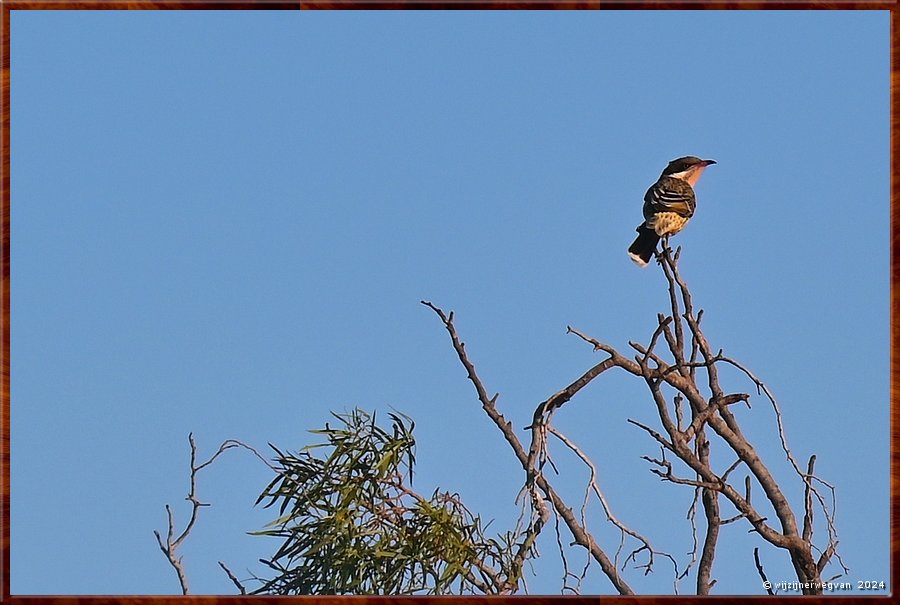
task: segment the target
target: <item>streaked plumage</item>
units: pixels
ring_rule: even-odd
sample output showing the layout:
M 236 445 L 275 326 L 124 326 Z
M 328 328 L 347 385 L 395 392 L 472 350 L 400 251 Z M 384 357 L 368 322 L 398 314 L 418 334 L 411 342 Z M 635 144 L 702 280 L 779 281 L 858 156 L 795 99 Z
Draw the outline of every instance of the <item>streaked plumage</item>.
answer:
M 693 215 L 696 208 L 696 200 L 693 186 L 707 166 L 716 163 L 714 160 L 703 160 L 694 156 L 686 156 L 670 162 L 657 181 L 649 188 L 644 197 L 643 214 L 645 221 L 637 227 L 638 236 L 628 250 L 630 258 L 640 266 L 646 266 L 652 256 L 661 237 L 667 237 L 681 231 Z

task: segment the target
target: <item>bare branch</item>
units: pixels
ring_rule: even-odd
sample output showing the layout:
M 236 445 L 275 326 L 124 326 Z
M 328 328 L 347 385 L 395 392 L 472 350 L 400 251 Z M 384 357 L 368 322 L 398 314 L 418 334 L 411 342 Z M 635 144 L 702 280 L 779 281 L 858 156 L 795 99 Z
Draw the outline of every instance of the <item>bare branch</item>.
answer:
M 567 326 L 567 333 L 574 334 L 586 342 L 593 345 L 595 351 L 603 351 L 609 354 L 615 365 L 622 368 L 635 375 L 641 375 L 641 370 L 639 365 L 623 356 L 613 347 L 586 335 L 571 326 Z
M 690 441 L 697 432 L 700 431 L 709 418 L 721 408 L 741 401 L 745 401 L 749 398 L 749 394 L 739 394 L 726 395 L 716 399 L 701 412 L 695 416 L 690 426 L 684 432 L 684 437 L 685 441 Z
M 768 594 L 772 596 L 775 594 L 773 591 L 760 561 L 759 554 L 759 548 L 755 546 L 754 551 L 754 559 L 757 571 L 763 581 L 763 585 L 766 589 Z
M 176 572 L 183 595 L 189 594 L 188 582 L 182 559 L 177 553 L 178 549 L 191 532 L 196 522 L 199 509 L 210 505 L 200 501 L 196 495 L 196 480 L 198 472 L 211 464 L 224 452 L 230 449 L 238 447 L 249 450 L 258 458 L 271 469 L 277 472 L 277 468 L 270 463 L 254 448 L 238 440 L 230 439 L 224 441 L 210 459 L 201 464 L 196 465 L 196 445 L 192 432 L 188 437 L 190 447 L 190 483 L 189 492 L 185 499 L 191 503 L 191 513 L 187 524 L 181 534 L 176 538 L 174 537 L 175 529 L 174 516 L 170 506 L 166 504 L 168 524 L 166 539 L 164 543 L 159 531 L 153 530 L 160 548 Z
M 736 361 L 726 356 L 720 355 L 718 359 L 733 366 L 742 372 L 756 385 L 758 392 L 764 393 L 772 405 L 775 412 L 780 442 L 783 450 L 798 476 L 803 477 L 802 471 L 793 456 L 788 446 L 784 430 L 781 410 L 777 402 L 765 384 L 748 369 Z
M 639 533 L 623 524 L 612 512 L 608 502 L 597 481 L 597 471 L 596 466 L 590 459 L 578 446 L 562 433 L 552 427 L 548 430 L 573 452 L 590 469 L 589 487 L 600 502 L 608 521 L 618 528 L 622 535 L 627 534 L 641 543 L 641 547 L 632 552 L 626 560 L 634 560 L 635 556 L 644 549 L 648 552 L 648 563 L 640 568 L 645 569 L 645 574 L 652 571 L 654 556 L 658 554 L 667 558 L 672 562 L 677 579 L 678 575 L 678 565 L 674 558 L 669 553 L 655 550 L 647 539 Z
M 579 391 L 587 385 L 591 381 L 602 373 L 616 365 L 614 358 L 609 358 L 593 367 L 572 383 L 565 388 L 550 397 L 537 407 L 534 416 L 534 421 L 538 422 L 540 418 L 545 414 L 556 410 L 570 400 Z
M 665 448 L 674 452 L 675 450 L 674 446 L 670 443 L 656 431 L 641 423 L 632 419 L 625 419 L 630 423 L 646 431 L 658 442 Z
M 805 482 L 805 504 L 812 494 L 817 499 L 825 517 L 828 535 L 828 545 L 825 552 L 831 551 L 837 558 L 845 573 L 849 571 L 834 547 L 837 542 L 837 532 L 834 520 L 835 502 L 834 486 L 816 476 L 811 472 L 804 473 L 800 468 L 787 443 L 783 423 L 783 416 L 779 405 L 767 386 L 747 368 L 733 359 L 720 355 L 722 361 L 733 366 L 741 371 L 757 386 L 757 390 L 765 394 L 772 406 L 775 414 L 779 437 L 782 449 L 795 472 Z M 830 510 L 819 490 L 813 485 L 814 481 L 822 484 L 830 490 L 832 503 Z M 810 505 L 805 505 L 805 514 L 802 538 L 808 543 L 810 539 L 805 537 L 807 529 L 806 520 L 806 515 L 810 516 L 809 532 L 811 537 L 812 528 L 811 522 L 812 509 Z M 831 554 L 826 560 L 830 559 Z
M 662 392 L 659 381 L 652 378 L 645 373 L 644 378 L 650 390 L 657 408 L 657 412 L 665 430 L 669 436 L 672 444 L 676 452 L 679 447 L 683 447 L 684 439 L 678 430 L 669 413 L 667 402 Z
M 246 595 L 246 589 L 242 584 L 236 577 L 228 568 L 222 561 L 218 561 L 219 566 L 222 568 L 232 582 L 238 589 L 241 595 Z
M 170 507 L 166 505 L 168 517 L 168 537 L 165 543 L 163 541 L 158 531 L 154 530 L 154 534 L 161 550 L 176 572 L 183 595 L 189 594 L 189 586 L 182 558 L 177 556 L 173 544 L 172 538 L 174 523 L 174 519 Z
M 803 540 L 810 542 L 812 537 L 813 529 L 813 517 L 814 513 L 813 508 L 812 493 L 811 495 L 812 488 L 811 481 L 807 479 L 805 483 L 804 506 L 805 510 L 802 534 Z M 816 456 L 812 455 L 809 460 L 806 476 L 809 477 L 813 476 Z
M 720 523 L 720 525 L 725 525 L 730 524 L 742 519 L 746 518 L 746 516 L 743 512 L 723 520 Z
M 672 312 L 672 317 L 676 319 L 674 326 L 674 342 L 670 341 L 670 348 L 675 359 L 675 365 L 684 376 L 685 361 L 684 357 L 685 343 L 681 318 L 681 314 L 674 284 L 674 273 L 676 266 L 676 262 L 671 255 L 671 251 L 664 242 L 661 257 L 661 263 L 665 277 L 669 283 L 670 304 Z M 688 297 L 686 304 L 691 303 Z M 686 308 L 685 313 L 691 312 Z M 676 259 L 680 252 L 676 252 Z
M 648 456 L 641 456 L 642 459 L 665 469 L 665 472 L 658 469 L 651 468 L 650 471 L 663 479 L 663 480 L 678 484 L 687 485 L 714 490 L 721 490 L 720 486 L 715 483 L 679 477 L 674 474 L 671 462 L 664 458 L 660 459 L 656 459 Z
M 572 510 L 558 494 L 540 472 L 534 466 L 540 446 L 537 442 L 540 438 L 541 426 L 532 426 L 533 445 L 527 453 L 509 423 L 496 408 L 495 403 L 497 396 L 490 398 L 467 355 L 454 327 L 452 311 L 449 315 L 430 302 L 421 301 L 423 305 L 432 309 L 441 319 L 451 338 L 452 343 L 462 364 L 466 369 L 470 380 L 473 384 L 484 409 L 500 430 L 518 458 L 528 476 L 528 482 L 537 485 L 550 501 L 556 513 L 564 521 L 571 532 L 576 543 L 585 548 L 598 563 L 605 574 L 619 593 L 629 595 L 635 593 L 619 574 L 615 566 L 603 550 L 579 522 Z M 623 367 L 636 365 L 616 353 L 617 361 L 621 360 L 627 365 L 615 364 Z
M 711 578 L 720 526 L 744 519 L 766 542 L 788 551 L 799 581 L 817 584 L 822 570 L 837 553 L 834 520 L 834 487 L 814 475 L 814 456 L 806 473 L 801 471 L 787 445 L 780 408 L 766 385 L 739 363 L 713 349 L 700 327 L 703 310 L 695 311 L 689 288 L 678 270 L 679 248 L 672 252 L 665 238 L 657 256 L 667 282 L 671 314 L 657 314 L 657 324 L 647 346 L 634 342 L 628 343 L 638 354 L 632 359 L 622 356 L 617 349 L 570 326 L 566 330 L 609 356 L 536 407 L 530 427 L 532 439 L 527 453 L 495 407 L 496 395 L 489 399 L 456 334 L 452 317 L 430 303 L 422 301 L 440 316 L 486 410 L 503 431 L 527 473 L 526 486 L 535 498 L 539 489 L 553 505 L 554 512 L 569 526 L 577 544 L 583 545 L 622 594 L 630 594 L 630 589 L 615 572 L 626 533 L 641 544 L 626 557 L 626 564 L 647 549 L 650 559 L 644 568 L 650 571 L 654 552 L 648 541 L 630 532 L 612 514 L 597 482 L 594 462 L 550 424 L 553 415 L 581 389 L 606 370 L 617 367 L 644 380 L 651 394 L 663 429 L 658 431 L 631 418 L 627 421 L 644 430 L 661 446 L 663 458 L 641 457 L 652 464 L 651 471 L 665 481 L 694 487 L 695 499 L 688 513 L 695 541 L 688 570 L 697 560 L 698 543 L 696 514 L 698 501 L 702 502 L 706 519 L 705 538 L 699 556 L 697 594 L 707 594 L 716 582 Z M 774 476 L 744 434 L 730 406 L 743 400 L 749 406 L 750 394 L 725 392 L 719 382 L 718 365 L 722 361 L 741 370 L 770 401 L 775 411 L 781 446 L 805 486 L 803 528 Z M 592 470 L 579 521 L 543 476 L 543 467 L 550 459 L 547 447 L 548 432 L 558 438 Z M 609 521 L 619 528 L 621 538 L 614 565 L 587 531 L 586 509 L 590 490 L 600 500 Z M 737 457 L 720 476 L 712 469 L 708 436 L 721 438 Z M 817 562 L 813 557 L 813 519 L 816 500 L 823 511 L 828 527 L 829 541 Z M 751 479 L 755 479 L 781 525 L 775 530 L 751 503 Z M 676 475 L 666 453 L 671 452 L 695 474 L 693 478 Z M 743 491 L 728 482 L 730 474 L 743 465 L 748 470 Z M 736 508 L 736 514 L 724 520 L 720 517 L 720 493 Z M 830 507 L 818 488 L 823 485 L 832 491 Z M 656 349 L 663 337 L 668 346 L 668 353 Z M 698 385 L 698 373 L 706 375 L 703 386 Z M 675 390 L 673 401 L 663 391 Z M 679 574 L 676 566 L 676 582 L 688 572 Z M 674 402 L 674 420 L 669 408 Z M 757 557 L 758 572 L 763 573 Z
M 727 480 L 728 475 L 732 472 L 741 464 L 742 460 L 738 458 L 722 473 L 721 477 L 723 481 Z
M 524 447 L 516 435 L 511 425 L 496 408 L 495 404 L 499 394 L 495 394 L 492 398 L 487 396 L 487 392 L 481 380 L 476 373 L 474 364 L 469 360 L 464 348 L 464 344 L 459 339 L 453 320 L 453 311 L 448 315 L 441 309 L 430 302 L 424 300 L 420 303 L 430 308 L 439 316 L 450 336 L 454 348 L 462 364 L 466 370 L 469 378 L 476 390 L 478 398 L 487 414 L 499 429 L 521 463 L 526 466 L 529 458 Z
M 683 396 L 679 393 L 675 395 L 673 402 L 675 407 L 676 419 L 676 429 L 683 433 Z M 685 441 L 690 441 L 690 437 L 685 437 Z
M 708 594 L 714 583 L 711 579 L 712 570 L 721 522 L 719 510 L 718 494 L 720 490 L 716 488 L 704 487 L 701 492 L 701 499 L 704 509 L 706 520 L 706 531 L 697 576 L 697 595 L 704 595 Z M 706 438 L 705 431 L 701 428 L 697 434 L 696 446 L 697 456 L 702 464 L 707 468 L 711 468 L 709 448 L 710 445 Z M 724 479 L 719 478 L 720 484 L 724 484 Z
M 660 335 L 667 331 L 666 328 L 672 320 L 672 317 L 667 317 L 662 314 L 658 314 L 658 325 L 651 338 L 649 345 L 643 354 L 643 358 L 639 362 L 642 367 L 645 365 L 648 357 L 653 351 Z
M 837 542 L 833 543 L 830 543 L 820 557 L 817 563 L 817 568 L 821 574 L 829 562 L 832 556 L 836 554 Z M 841 562 L 845 574 L 849 571 Z M 839 577 L 844 574 L 839 574 L 834 577 Z
M 686 518 L 690 521 L 692 538 L 692 549 L 688 554 L 692 557 L 679 578 L 680 579 L 686 577 L 692 567 L 697 561 L 698 538 L 696 516 L 697 504 L 700 496 L 701 488 L 697 487 L 694 491 L 692 502 L 687 512 Z

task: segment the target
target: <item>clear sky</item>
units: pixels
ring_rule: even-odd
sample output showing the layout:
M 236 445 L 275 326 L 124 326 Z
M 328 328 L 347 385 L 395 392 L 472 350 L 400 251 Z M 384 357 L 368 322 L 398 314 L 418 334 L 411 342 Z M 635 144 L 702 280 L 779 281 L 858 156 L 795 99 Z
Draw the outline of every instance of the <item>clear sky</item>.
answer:
M 13 11 L 11 18 L 11 271 L 11 588 L 16 593 L 178 593 L 178 583 L 151 532 L 165 528 L 164 504 L 173 503 L 180 528 L 188 516 L 188 432 L 194 431 L 203 458 L 227 438 L 292 450 L 312 442 L 331 410 L 403 411 L 417 421 L 419 491 L 453 490 L 499 530 L 509 528 L 523 476 L 507 446 L 482 411 L 440 323 L 421 298 L 456 311 L 457 326 L 487 387 L 523 438 L 535 406 L 604 357 L 564 330 L 569 324 L 627 353 L 629 339 L 647 342 L 667 301 L 660 268 L 638 269 L 624 253 L 641 218 L 642 195 L 670 159 L 689 154 L 716 159 L 697 187 L 698 213 L 676 240 L 683 248 L 681 265 L 713 345 L 744 363 L 768 384 L 783 408 L 789 443 L 800 460 L 818 454 L 817 471 L 837 487 L 840 551 L 851 571 L 844 581 L 889 581 L 889 12 L 121 12 Z M 616 372 L 598 379 L 556 416 L 557 424 L 594 457 L 614 513 L 686 564 L 690 488 L 660 483 L 639 456 L 659 454 L 655 443 L 626 418 L 659 425 L 643 385 Z M 268 470 L 245 452 L 230 452 L 199 478 L 199 497 L 210 503 L 181 552 L 196 593 L 234 593 L 215 561 L 223 560 L 244 579 L 277 547 L 274 540 L 246 535 L 275 516 L 251 505 L 270 478 Z M 762 593 L 751 550 L 759 544 L 771 580 L 791 580 L 790 561 L 738 523 L 724 527 L 714 574 L 717 593 Z M 756 396 L 736 414 L 798 507 L 803 494 L 780 449 L 770 405 Z M 531 592 L 558 593 L 561 573 L 552 530 L 545 532 Z M 671 572 L 662 564 L 650 579 L 631 569 L 625 576 L 639 592 L 670 593 Z M 556 449 L 568 476 L 558 480 L 577 506 L 587 475 Z M 618 542 L 595 503 L 591 524 L 610 553 Z M 612 587 L 595 569 L 585 591 L 608 593 Z M 724 375 L 727 390 L 755 392 L 737 373 Z

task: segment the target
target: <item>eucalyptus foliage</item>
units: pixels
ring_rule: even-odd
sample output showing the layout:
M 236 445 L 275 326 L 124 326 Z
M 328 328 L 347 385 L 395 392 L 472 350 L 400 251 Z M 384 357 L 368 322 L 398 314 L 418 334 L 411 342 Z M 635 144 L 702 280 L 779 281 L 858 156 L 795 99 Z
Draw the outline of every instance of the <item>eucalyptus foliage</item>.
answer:
M 415 460 L 414 421 L 401 414 L 390 414 L 391 425 L 389 431 L 377 426 L 374 416 L 358 409 L 345 414 L 333 414 L 339 424 L 310 432 L 324 437 L 324 442 L 304 447 L 294 455 L 276 450 L 279 472 L 256 501 L 278 510 L 280 515 L 257 534 L 282 538 L 281 546 L 270 559 L 261 561 L 278 574 L 264 581 L 256 593 L 277 594 L 472 594 L 514 592 L 522 566 L 513 563 L 514 533 L 496 539 L 486 537 L 482 520 L 465 507 L 457 494 L 435 491 L 428 499 L 411 490 Z

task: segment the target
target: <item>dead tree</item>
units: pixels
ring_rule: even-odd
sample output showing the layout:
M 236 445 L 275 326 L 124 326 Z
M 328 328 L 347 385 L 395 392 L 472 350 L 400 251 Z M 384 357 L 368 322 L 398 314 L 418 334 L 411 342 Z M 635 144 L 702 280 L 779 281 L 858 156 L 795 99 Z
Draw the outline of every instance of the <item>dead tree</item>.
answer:
M 539 531 L 553 514 L 567 527 L 575 544 L 585 549 L 620 594 L 633 594 L 633 589 L 623 577 L 617 564 L 621 547 L 611 557 L 587 529 L 583 516 L 573 512 L 543 470 L 550 457 L 548 444 L 551 436 L 575 453 L 592 471 L 588 491 L 600 501 L 608 521 L 637 544 L 625 562 L 647 557 L 642 569 L 651 571 L 657 556 L 676 562 L 671 555 L 656 550 L 647 538 L 618 521 L 597 482 L 592 462 L 577 445 L 554 426 L 553 418 L 579 391 L 608 370 L 619 369 L 645 382 L 662 430 L 628 419 L 643 430 L 661 447 L 661 457 L 642 456 L 663 481 L 693 487 L 696 495 L 690 513 L 695 539 L 698 530 L 693 516 L 699 498 L 704 512 L 705 531 L 697 569 L 696 594 L 708 594 L 715 582 L 712 573 L 721 526 L 742 521 L 772 546 L 787 553 L 805 595 L 822 593 L 822 572 L 835 558 L 842 570 L 829 581 L 848 572 L 837 552 L 837 535 L 834 522 L 834 487 L 814 474 L 815 455 L 802 470 L 786 443 L 780 408 L 766 385 L 744 366 L 710 345 L 701 328 L 702 310 L 695 311 L 690 291 L 678 270 L 679 249 L 673 253 L 666 245 L 657 258 L 667 281 L 668 312 L 658 314 L 656 328 L 647 344 L 628 342 L 636 354 L 630 356 L 569 326 L 567 330 L 603 353 L 605 358 L 563 389 L 536 405 L 530 427 L 530 443 L 524 444 L 497 406 L 498 394 L 490 396 L 455 329 L 453 312 L 448 314 L 430 302 L 421 301 L 440 317 L 482 406 L 521 464 L 525 479 L 523 489 L 531 504 L 532 527 Z M 774 409 L 781 446 L 803 486 L 805 495 L 802 515 L 794 512 L 774 475 L 744 434 L 729 406 L 750 401 L 750 394 L 727 391 L 720 382 L 718 368 L 724 363 L 740 370 Z M 710 458 L 710 439 L 720 440 L 734 456 L 727 466 Z M 812 540 L 815 511 L 822 511 L 828 538 L 820 548 Z M 768 519 L 750 498 L 753 491 L 760 491 L 777 518 Z M 675 563 L 676 581 L 686 575 L 697 555 L 681 573 Z M 757 571 L 766 586 L 765 572 L 755 555 Z M 730 512 L 723 519 L 723 505 Z

